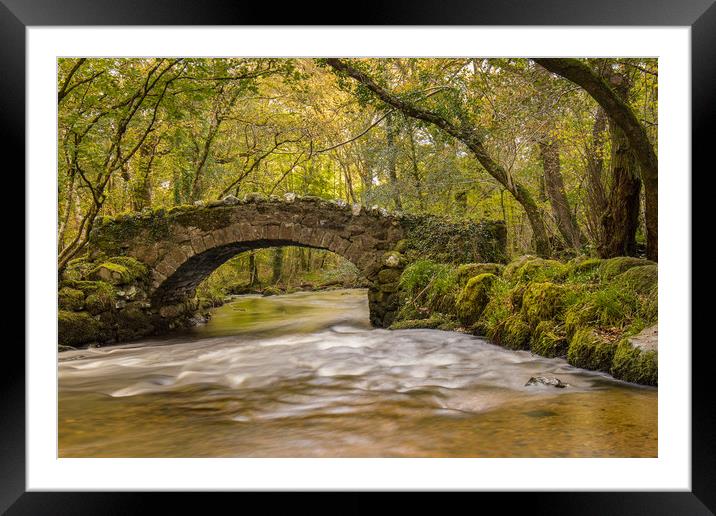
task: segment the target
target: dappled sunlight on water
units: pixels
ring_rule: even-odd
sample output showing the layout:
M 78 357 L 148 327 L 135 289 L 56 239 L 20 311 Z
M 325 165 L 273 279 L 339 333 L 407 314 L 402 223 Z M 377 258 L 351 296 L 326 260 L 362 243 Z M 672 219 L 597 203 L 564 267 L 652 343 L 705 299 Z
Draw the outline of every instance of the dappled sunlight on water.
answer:
M 434 457 L 612 457 L 657 456 L 657 390 L 616 381 L 605 375 L 572 368 L 565 361 L 505 350 L 474 336 L 434 330 L 383 330 L 370 328 L 365 290 L 342 290 L 271 297 L 247 296 L 217 309 L 210 323 L 184 335 L 104 348 L 60 353 L 59 456 L 194 457 L 252 456 L 257 457 L 398 457 L 409 456 Z M 555 376 L 570 385 L 562 390 L 547 386 L 524 386 L 535 375 Z

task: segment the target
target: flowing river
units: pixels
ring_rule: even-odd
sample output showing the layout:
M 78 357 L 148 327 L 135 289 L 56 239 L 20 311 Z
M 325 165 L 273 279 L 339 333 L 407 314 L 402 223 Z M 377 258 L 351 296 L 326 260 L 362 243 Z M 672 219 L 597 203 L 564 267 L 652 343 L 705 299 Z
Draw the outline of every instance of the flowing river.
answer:
M 273 297 L 245 296 L 216 309 L 210 322 L 185 334 L 115 346 L 59 353 L 59 457 L 653 457 L 657 456 L 657 390 L 619 382 L 606 375 L 573 368 L 561 359 L 548 359 L 525 352 L 508 351 L 472 335 L 434 330 L 382 330 L 369 327 L 366 291 L 357 289 L 293 294 Z M 570 386 L 525 385 L 531 376 L 558 377 Z

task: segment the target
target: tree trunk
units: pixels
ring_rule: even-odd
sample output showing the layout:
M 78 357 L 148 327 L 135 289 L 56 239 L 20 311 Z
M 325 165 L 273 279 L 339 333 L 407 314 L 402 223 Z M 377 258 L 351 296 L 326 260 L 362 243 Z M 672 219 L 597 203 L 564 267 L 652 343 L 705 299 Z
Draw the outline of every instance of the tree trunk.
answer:
M 545 188 L 557 227 L 567 246 L 576 249 L 580 249 L 583 238 L 570 208 L 564 187 L 560 166 L 559 143 L 556 139 L 548 138 L 539 143 L 540 154 L 543 165 Z
M 249 286 L 254 287 L 260 284 L 260 280 L 259 277 L 257 264 L 256 262 L 255 251 L 251 251 L 249 254 L 249 272 L 250 276 L 249 281 Z
M 284 247 L 276 247 L 274 249 L 272 263 L 272 283 L 277 284 L 281 280 L 283 269 Z
M 550 71 L 563 77 L 580 86 L 595 99 L 613 121 L 624 133 L 639 164 L 639 169 L 645 192 L 645 222 L 647 234 L 647 257 L 654 261 L 658 260 L 658 160 L 653 146 L 649 140 L 645 129 L 627 103 L 624 97 L 612 88 L 596 73 L 587 65 L 576 59 L 570 58 L 535 58 L 534 61 Z
M 638 223 L 640 200 L 641 181 L 636 172 L 638 165 L 637 161 L 626 136 L 619 126 L 614 123 L 611 128 L 612 156 L 611 155 L 612 182 L 606 211 L 602 218 L 603 241 L 598 249 L 600 257 L 607 258 L 618 256 L 634 256 L 636 252 L 636 244 L 635 239 Z
M 392 197 L 396 209 L 402 210 L 397 174 L 397 148 L 395 143 L 396 129 L 392 113 L 389 113 L 385 119 L 387 163 L 387 168 Z
M 587 226 L 591 239 L 599 245 L 603 240 L 601 219 L 607 208 L 607 198 L 603 181 L 604 161 L 603 156 L 607 117 L 603 109 L 598 107 L 592 132 L 592 141 L 586 148 L 587 160 L 586 166 L 587 194 L 587 205 L 586 216 Z

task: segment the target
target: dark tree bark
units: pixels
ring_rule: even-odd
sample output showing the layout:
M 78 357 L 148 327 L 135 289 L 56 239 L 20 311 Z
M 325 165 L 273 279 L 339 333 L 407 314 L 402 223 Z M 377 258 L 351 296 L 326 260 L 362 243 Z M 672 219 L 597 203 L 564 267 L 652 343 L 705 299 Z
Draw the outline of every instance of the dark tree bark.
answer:
M 257 264 L 256 261 L 255 252 L 251 251 L 249 254 L 249 272 L 250 276 L 249 281 L 249 286 L 252 287 L 259 285 L 260 283 Z
M 370 90 L 385 103 L 399 110 L 407 116 L 433 124 L 466 145 L 486 171 L 510 192 L 525 211 L 531 226 L 537 254 L 547 257 L 550 253 L 550 247 L 548 235 L 540 210 L 529 191 L 522 185 L 513 181 L 502 166 L 492 159 L 484 145 L 478 131 L 473 127 L 468 128 L 457 126 L 439 114 L 421 108 L 403 100 L 378 84 L 369 76 L 340 59 L 328 58 L 325 62 L 340 73 L 352 77 Z
M 638 228 L 641 182 L 636 172 L 638 166 L 636 158 L 630 146 L 630 142 L 620 127 L 615 124 L 611 127 L 612 139 L 611 137 L 612 151 L 611 161 L 612 165 L 611 185 L 607 208 L 602 218 L 603 241 L 597 249 L 601 258 L 608 258 L 618 256 L 634 256 L 636 252 L 635 236 Z
M 567 246 L 576 249 L 580 249 L 583 239 L 573 213 L 570 208 L 564 187 L 560 164 L 559 141 L 551 137 L 547 137 L 539 143 L 540 155 L 543 165 L 545 188 L 557 227 Z
M 563 77 L 580 86 L 592 96 L 624 133 L 639 164 L 639 169 L 645 192 L 645 213 L 647 236 L 647 256 L 655 262 L 658 258 L 658 160 L 653 146 L 649 140 L 645 129 L 624 99 L 587 65 L 576 59 L 570 58 L 535 58 L 534 61 L 550 71 Z

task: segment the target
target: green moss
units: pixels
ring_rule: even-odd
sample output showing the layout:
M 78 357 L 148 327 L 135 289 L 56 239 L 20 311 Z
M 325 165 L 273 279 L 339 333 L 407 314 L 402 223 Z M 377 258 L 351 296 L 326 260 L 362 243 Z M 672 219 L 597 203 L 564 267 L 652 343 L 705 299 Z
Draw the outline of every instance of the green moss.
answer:
M 403 329 L 442 329 L 446 327 L 451 327 L 454 323 L 446 316 L 442 314 L 434 314 L 426 319 L 420 319 L 404 320 L 393 322 L 388 329 L 394 330 Z
M 567 362 L 574 366 L 593 370 L 610 371 L 615 351 L 616 345 L 602 337 L 593 328 L 582 328 L 575 332 L 570 340 L 567 355 Z
M 131 283 L 137 281 L 144 281 L 148 275 L 148 269 L 146 265 L 131 257 L 123 256 L 119 256 L 110 258 L 98 265 L 89 273 L 89 277 L 94 280 L 104 281 L 116 285 L 122 285 Z
M 639 294 L 647 295 L 657 288 L 658 276 L 658 265 L 644 265 L 633 267 L 614 277 L 611 281 L 612 285 L 619 288 L 626 289 L 630 289 Z
M 86 277 L 94 266 L 87 258 L 80 258 L 69 261 L 62 274 L 61 280 L 81 280 Z
M 505 279 L 512 280 L 513 276 L 517 270 L 523 266 L 527 261 L 538 259 L 538 257 L 534 255 L 523 255 L 509 262 L 505 267 L 503 271 L 503 276 Z
M 654 262 L 648 260 L 632 257 L 617 257 L 605 260 L 604 260 L 600 266 L 599 271 L 600 281 L 607 282 L 631 268 L 646 265 L 654 265 Z
M 445 312 L 450 312 L 454 311 L 455 298 L 458 291 L 458 287 L 454 270 L 450 265 L 436 263 L 429 260 L 418 260 L 405 268 L 400 277 L 398 286 L 406 303 L 424 306 L 434 311 Z
M 540 322 L 532 333 L 530 344 L 530 348 L 533 353 L 543 356 L 550 357 L 561 357 L 567 354 L 568 344 L 563 327 L 553 320 L 546 320 Z
M 614 354 L 611 369 L 611 373 L 614 377 L 625 381 L 647 385 L 657 386 L 658 382 L 658 353 L 655 351 L 644 351 L 631 345 L 628 338 L 624 338 L 618 345 Z
M 493 284 L 497 278 L 494 274 L 488 273 L 484 273 L 471 278 L 457 296 L 456 303 L 457 314 L 460 320 L 467 324 L 472 324 L 478 321 L 479 318 L 490 300 L 490 292 Z
M 80 290 L 66 287 L 59 289 L 58 296 L 58 305 L 61 310 L 77 311 L 81 310 L 84 306 L 85 294 Z
M 554 282 L 563 280 L 567 274 L 567 267 L 563 264 L 555 260 L 550 260 L 539 258 L 528 258 L 523 256 L 518 259 L 516 264 L 508 264 L 503 273 L 503 276 L 510 281 L 526 283 L 533 281 L 550 281 Z
M 603 260 L 596 258 L 582 257 L 578 257 L 571 260 L 566 264 L 567 270 L 567 276 L 570 281 L 577 282 L 593 282 L 599 279 L 599 270 Z
M 518 313 L 509 317 L 503 322 L 496 335 L 495 341 L 499 344 L 507 348 L 517 350 L 522 350 L 529 349 L 530 335 L 530 326 L 523 320 Z
M 456 270 L 456 279 L 460 287 L 464 286 L 470 279 L 478 275 L 488 273 L 493 274 L 497 276 L 501 275 L 504 265 L 493 263 L 470 263 L 458 266 Z
M 117 328 L 117 338 L 122 341 L 126 340 L 135 339 L 150 334 L 153 330 L 150 316 L 143 311 L 135 307 L 127 307 L 117 312 L 116 316 Z
M 489 296 L 489 301 L 485 307 L 478 321 L 474 327 L 479 333 L 486 335 L 492 339 L 498 334 L 504 322 L 513 312 L 513 307 L 510 300 L 511 290 L 510 284 L 499 277 L 493 284 Z
M 600 289 L 585 294 L 566 311 L 565 318 L 566 333 L 571 336 L 579 329 L 584 327 L 625 328 L 639 313 L 639 299 L 633 292 L 608 285 Z
M 74 281 L 71 280 L 62 282 L 62 287 L 74 289 L 81 291 L 85 297 L 84 305 L 86 310 L 93 315 L 112 309 L 116 300 L 115 289 L 108 283 L 101 281 Z
M 564 286 L 548 282 L 530 283 L 526 288 L 523 296 L 521 309 L 525 320 L 534 328 L 540 321 L 552 319 L 559 315 L 562 311 L 564 307 L 564 299 L 568 288 Z
M 105 340 L 104 338 L 102 325 L 95 319 L 85 312 L 73 312 L 62 310 L 58 310 L 58 341 L 59 345 L 68 346 L 76 346 L 100 340 Z

